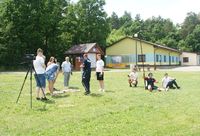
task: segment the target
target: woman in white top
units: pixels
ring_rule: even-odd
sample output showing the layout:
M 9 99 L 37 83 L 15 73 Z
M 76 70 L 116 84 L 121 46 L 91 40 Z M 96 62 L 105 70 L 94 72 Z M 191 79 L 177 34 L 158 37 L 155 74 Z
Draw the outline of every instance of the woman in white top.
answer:
M 64 62 L 62 63 L 61 68 L 62 66 L 62 70 L 64 77 L 64 85 L 65 89 L 68 89 L 69 85 L 70 76 L 71 72 L 71 63 L 69 61 L 69 57 L 66 57 Z
M 104 92 L 104 62 L 101 58 L 101 54 L 97 54 L 96 70 L 97 81 L 98 79 L 99 83 L 100 87 L 100 91 Z

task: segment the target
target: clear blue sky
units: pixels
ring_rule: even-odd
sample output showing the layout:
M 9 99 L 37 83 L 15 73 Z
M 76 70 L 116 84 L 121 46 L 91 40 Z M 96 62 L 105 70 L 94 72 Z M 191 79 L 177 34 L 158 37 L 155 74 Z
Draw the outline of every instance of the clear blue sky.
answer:
M 175 23 L 179 23 L 179 24 L 183 22 L 185 17 L 187 13 L 193 11 L 191 12 L 199 13 L 200 11 L 200 0 L 105 0 L 106 2 L 106 4 L 104 8 L 108 15 L 110 16 L 112 13 L 113 12 L 117 13 L 117 14 L 119 17 L 123 15 L 124 11 L 130 12 L 133 18 L 134 18 L 136 14 L 140 14 L 142 19 L 146 19 L 151 17 L 154 16 L 159 16 L 159 15 L 164 18 L 168 18 Z M 71 0 L 76 2 L 79 0 Z

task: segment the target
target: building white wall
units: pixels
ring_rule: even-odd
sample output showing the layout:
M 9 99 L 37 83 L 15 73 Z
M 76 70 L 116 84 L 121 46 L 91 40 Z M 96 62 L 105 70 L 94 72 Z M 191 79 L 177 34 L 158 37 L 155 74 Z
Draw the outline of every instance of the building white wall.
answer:
M 200 65 L 200 55 L 197 55 L 197 65 Z
M 88 58 L 90 59 L 91 63 L 91 68 L 95 68 L 96 66 L 96 54 L 94 53 L 88 53 Z
M 200 56 L 195 53 L 187 52 L 182 52 L 181 57 L 181 64 L 184 65 L 199 65 L 199 59 L 198 56 Z M 188 60 L 188 62 L 183 62 L 184 57 L 188 57 L 189 62 Z

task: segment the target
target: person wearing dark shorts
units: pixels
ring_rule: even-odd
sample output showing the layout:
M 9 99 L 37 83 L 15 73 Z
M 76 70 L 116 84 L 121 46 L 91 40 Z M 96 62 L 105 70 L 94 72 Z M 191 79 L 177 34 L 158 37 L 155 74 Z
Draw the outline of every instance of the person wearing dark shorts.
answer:
M 80 67 L 83 69 L 82 78 L 82 84 L 85 89 L 85 95 L 89 95 L 90 93 L 90 85 L 91 71 L 91 62 L 88 58 L 88 55 L 86 54 L 83 55 L 84 58 L 83 63 Z
M 100 87 L 99 91 L 105 92 L 103 91 L 105 91 L 104 86 L 104 63 L 102 59 L 101 58 L 101 54 L 97 54 L 96 70 L 96 75 L 97 79 L 99 82 Z

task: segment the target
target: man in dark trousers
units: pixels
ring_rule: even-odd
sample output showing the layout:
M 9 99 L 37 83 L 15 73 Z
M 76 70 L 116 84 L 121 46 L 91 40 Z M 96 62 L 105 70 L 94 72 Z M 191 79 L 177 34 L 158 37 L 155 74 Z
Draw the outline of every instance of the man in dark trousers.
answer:
M 83 68 L 82 79 L 82 83 L 84 87 L 86 92 L 85 91 L 85 95 L 89 95 L 90 93 L 90 85 L 91 71 L 91 62 L 88 58 L 88 55 L 86 54 L 84 54 L 83 57 L 84 58 L 83 63 L 81 66 L 82 70 Z

